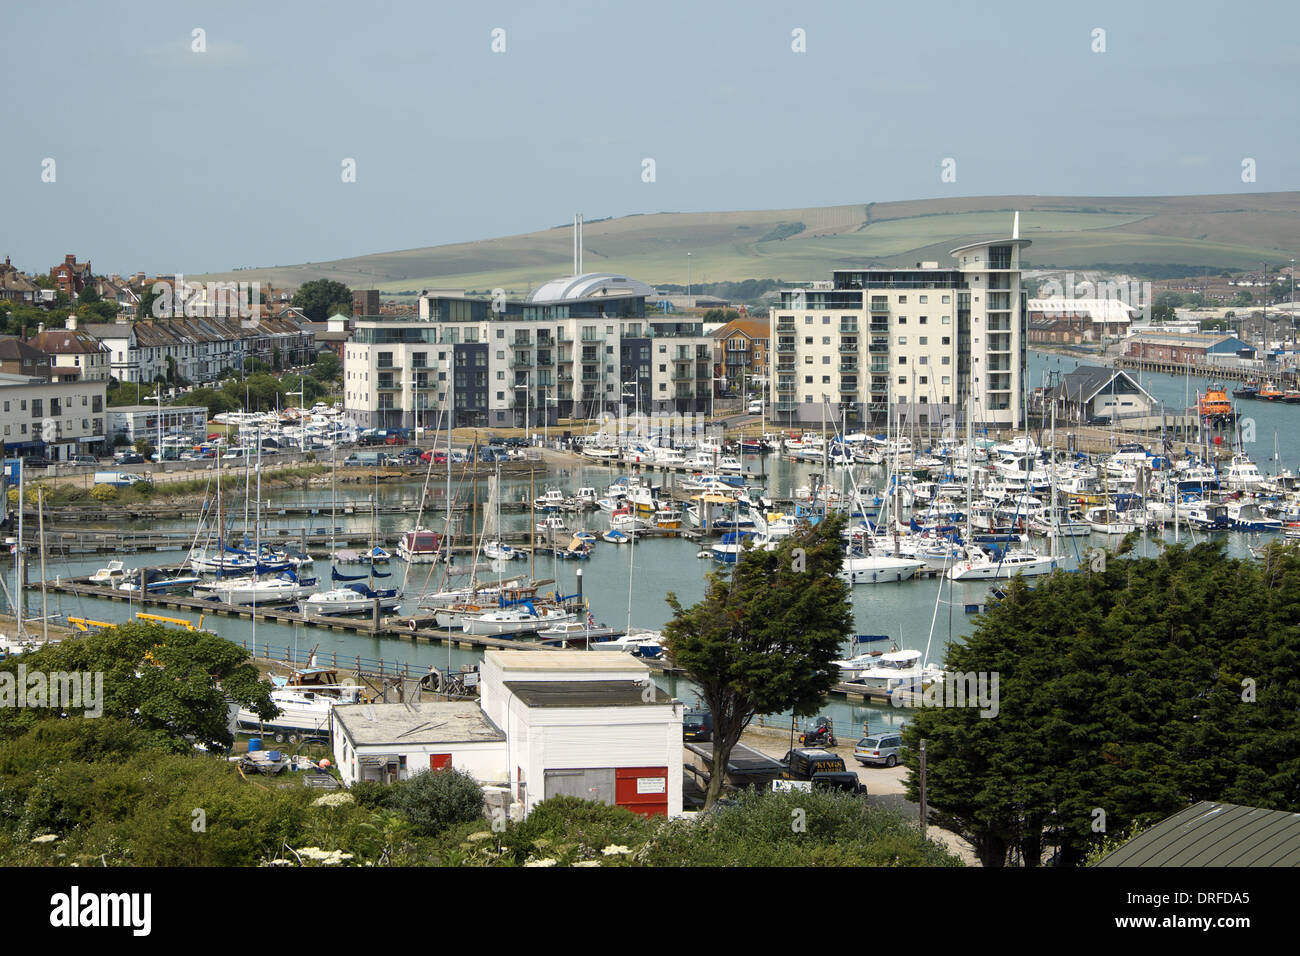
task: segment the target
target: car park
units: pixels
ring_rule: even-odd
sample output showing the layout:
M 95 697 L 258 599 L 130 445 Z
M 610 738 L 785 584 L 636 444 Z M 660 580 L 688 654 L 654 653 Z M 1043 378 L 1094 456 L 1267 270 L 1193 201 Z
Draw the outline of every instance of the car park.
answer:
M 900 762 L 902 746 L 901 734 L 897 732 L 864 736 L 855 745 L 854 757 L 862 766 L 874 765 L 892 768 Z

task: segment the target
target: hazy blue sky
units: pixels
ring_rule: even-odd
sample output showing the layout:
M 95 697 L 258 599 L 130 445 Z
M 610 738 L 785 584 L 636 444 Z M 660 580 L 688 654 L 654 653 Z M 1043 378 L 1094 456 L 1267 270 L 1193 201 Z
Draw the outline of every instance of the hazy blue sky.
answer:
M 28 271 L 46 270 L 69 251 L 91 260 L 97 271 L 198 272 L 311 261 L 530 231 L 568 222 L 576 210 L 591 218 L 640 212 L 752 209 L 986 194 L 1131 195 L 1293 190 L 1300 186 L 1296 99 L 1300 92 L 1300 7 L 1297 3 L 1113 2 L 686 2 L 602 3 L 222 2 L 8 4 L 3 16 L 0 252 Z M 1257 160 L 1257 181 L 1242 183 L 1244 157 Z M 356 159 L 356 183 L 341 182 L 343 159 Z M 941 163 L 956 160 L 956 183 L 941 183 Z M 505 53 L 491 52 L 493 28 L 505 29 Z M 641 181 L 645 157 L 656 160 L 656 182 Z M 191 52 L 195 28 L 205 30 L 206 53 Z M 806 53 L 792 51 L 794 29 L 806 31 Z M 41 182 L 44 159 L 55 160 L 55 182 Z M 1093 53 L 1095 28 L 1105 29 L 1105 53 Z

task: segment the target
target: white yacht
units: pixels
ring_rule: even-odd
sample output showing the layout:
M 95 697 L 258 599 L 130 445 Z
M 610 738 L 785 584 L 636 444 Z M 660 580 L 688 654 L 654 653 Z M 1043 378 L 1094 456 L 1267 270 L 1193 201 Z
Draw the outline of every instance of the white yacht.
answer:
M 1032 575 L 1049 574 L 1057 566 L 1057 558 L 1043 556 L 1030 549 L 1009 549 L 998 557 L 983 549 L 978 549 L 963 561 L 959 561 L 948 570 L 947 577 L 951 580 L 989 580 L 1010 578 L 1017 574 Z
M 910 579 L 920 570 L 926 567 L 926 562 L 910 558 L 874 555 L 845 556 L 838 576 L 851 584 L 870 584 L 899 582 Z
M 922 652 L 913 650 L 903 650 L 884 653 L 868 662 L 855 658 L 834 663 L 841 666 L 841 674 L 845 673 L 844 664 L 856 675 L 851 680 L 872 689 L 892 692 L 899 687 L 910 688 L 922 683 L 943 679 L 944 673 L 938 664 L 922 664 Z

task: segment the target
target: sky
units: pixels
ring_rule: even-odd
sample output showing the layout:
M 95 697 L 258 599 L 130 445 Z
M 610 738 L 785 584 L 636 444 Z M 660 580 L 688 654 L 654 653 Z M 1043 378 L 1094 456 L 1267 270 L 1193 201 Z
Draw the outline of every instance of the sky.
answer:
M 72 252 L 98 272 L 196 273 L 309 262 L 528 232 L 568 223 L 576 211 L 591 219 L 640 213 L 762 209 L 980 195 L 1134 196 L 1288 191 L 1300 187 L 1300 133 L 1294 104 L 1300 87 L 1300 4 L 1285 2 L 845 2 L 420 2 L 72 2 L 7 6 L 0 104 L 0 253 L 28 272 L 45 271 Z

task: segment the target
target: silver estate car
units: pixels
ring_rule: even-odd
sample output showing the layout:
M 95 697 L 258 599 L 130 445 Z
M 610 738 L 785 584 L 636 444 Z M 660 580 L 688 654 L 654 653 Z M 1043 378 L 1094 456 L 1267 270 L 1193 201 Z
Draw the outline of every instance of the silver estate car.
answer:
M 892 732 L 866 736 L 860 739 L 855 747 L 854 756 L 863 766 L 872 765 L 881 765 L 892 768 L 899 762 L 902 745 L 900 732 Z

